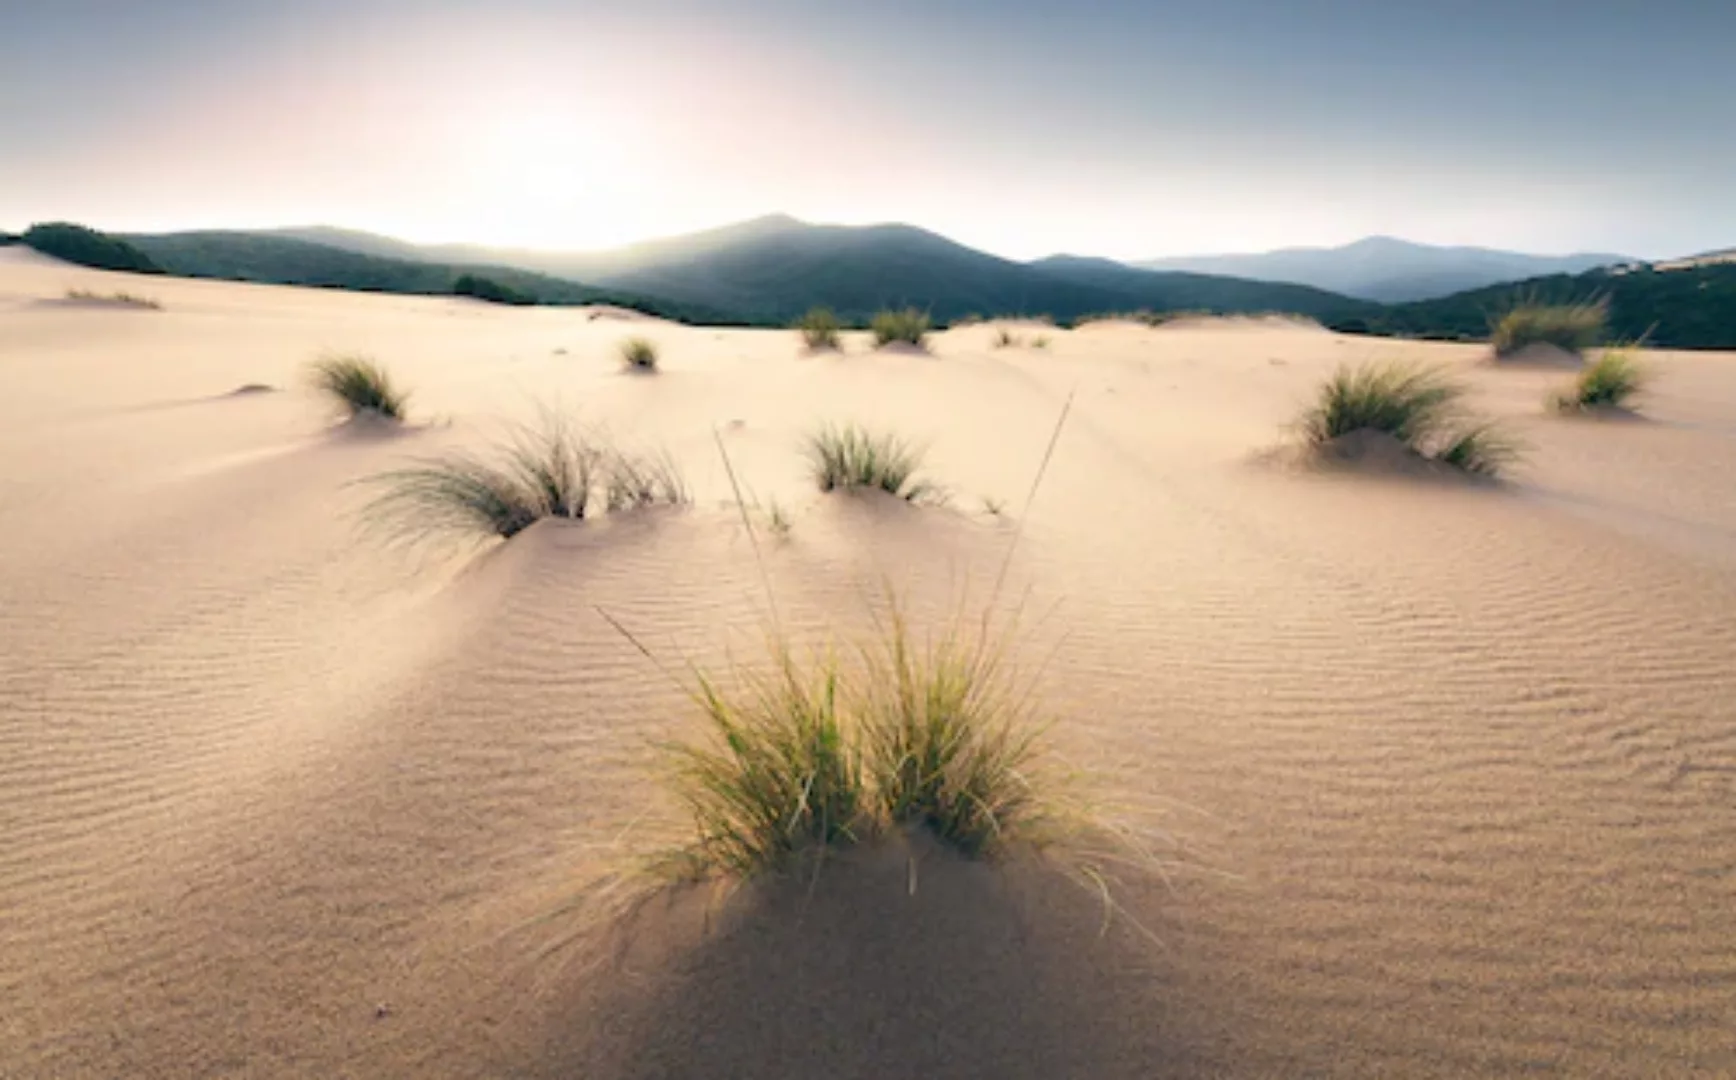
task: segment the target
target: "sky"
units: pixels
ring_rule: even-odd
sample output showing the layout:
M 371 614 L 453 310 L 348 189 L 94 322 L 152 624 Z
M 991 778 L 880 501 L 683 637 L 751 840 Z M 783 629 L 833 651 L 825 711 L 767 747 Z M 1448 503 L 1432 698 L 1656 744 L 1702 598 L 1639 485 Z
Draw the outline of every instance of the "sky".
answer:
M 428 242 L 459 241 L 558 250 L 600 249 L 776 212 L 837 224 L 906 221 L 1009 258 L 1066 252 L 1126 259 L 1344 243 L 1371 234 L 1550 253 L 1593 250 L 1653 259 L 1736 245 L 1736 3 L 1731 0 L 1063 0 L 299 0 L 0 0 L 0 230 L 65 219 L 121 232 L 332 224 Z

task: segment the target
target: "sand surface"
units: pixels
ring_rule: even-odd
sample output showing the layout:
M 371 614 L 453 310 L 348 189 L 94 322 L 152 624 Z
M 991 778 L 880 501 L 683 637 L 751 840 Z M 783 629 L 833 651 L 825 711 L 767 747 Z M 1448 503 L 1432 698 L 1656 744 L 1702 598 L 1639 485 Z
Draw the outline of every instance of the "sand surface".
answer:
M 78 270 L 11 248 L 0 253 L 0 1068 L 5 1077 L 1217 1076 L 1736 1075 L 1736 356 L 1658 352 L 1658 383 L 1636 419 L 1559 419 L 1542 411 L 1559 370 L 1497 368 L 1471 346 L 1386 342 L 1259 324 L 1052 331 L 1049 349 L 993 349 L 988 325 L 936 335 L 932 355 L 804 355 L 793 333 L 723 331 L 464 302 L 125 277 Z M 986 591 L 1022 518 L 1008 591 L 1026 596 L 1058 748 L 1183 842 L 1170 882 L 1132 881 L 1123 898 L 1162 944 L 1099 928 L 1093 900 L 1045 875 L 930 860 L 914 898 L 901 860 L 846 863 L 807 893 L 750 893 L 706 918 L 678 905 L 651 918 L 620 961 L 591 967 L 544 954 L 580 917 L 548 913 L 627 851 L 667 804 L 649 779 L 652 742 L 693 729 L 682 694 L 601 619 L 603 608 L 675 660 L 749 656 L 769 606 L 713 442 L 715 428 L 754 494 L 781 502 L 794 527 L 764 558 L 783 619 L 806 638 L 858 630 L 884 581 L 923 619 Z M 358 529 L 358 478 L 443 447 L 470 446 L 548 404 L 675 455 L 697 496 L 691 509 L 534 528 L 509 544 L 448 552 L 393 550 Z M 1450 362 L 1532 447 L 1505 485 L 1285 469 L 1262 457 L 1315 382 L 1341 360 L 1396 355 Z M 816 494 L 804 481 L 798 440 L 826 419 L 871 421 L 924 442 L 953 506 L 926 510 Z M 398 435 L 335 430 L 297 371 L 324 348 L 372 352 L 414 389 L 418 424 Z M 662 343 L 658 377 L 621 375 L 612 348 L 629 331 Z M 163 311 L 65 304 L 67 288 L 144 293 Z M 1076 404 L 1034 505 L 1023 499 L 1063 400 Z

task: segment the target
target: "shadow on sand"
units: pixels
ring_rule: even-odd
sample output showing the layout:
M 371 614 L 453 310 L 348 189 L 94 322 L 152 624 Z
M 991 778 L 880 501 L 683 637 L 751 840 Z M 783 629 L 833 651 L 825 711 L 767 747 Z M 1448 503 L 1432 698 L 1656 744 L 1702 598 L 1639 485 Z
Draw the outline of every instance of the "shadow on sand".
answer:
M 690 893 L 640 912 L 621 950 L 567 980 L 533 1075 L 608 1078 L 744 1077 L 1140 1078 L 1208 1074 L 1169 1012 L 1163 949 L 1122 924 L 1104 929 L 1103 901 L 1051 869 L 1028 863 L 999 867 L 971 863 L 932 849 L 917 856 L 901 842 L 836 857 L 800 875 L 750 887 L 720 903 Z

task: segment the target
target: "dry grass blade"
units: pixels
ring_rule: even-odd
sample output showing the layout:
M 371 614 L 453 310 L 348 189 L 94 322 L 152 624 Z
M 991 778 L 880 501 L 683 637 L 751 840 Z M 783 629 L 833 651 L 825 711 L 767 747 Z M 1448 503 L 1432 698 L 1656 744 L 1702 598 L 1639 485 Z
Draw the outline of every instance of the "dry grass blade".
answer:
M 323 393 L 351 416 L 370 413 L 395 420 L 403 420 L 409 394 L 397 387 L 384 367 L 368 358 L 355 355 L 332 355 L 317 360 L 310 367 L 310 379 L 315 389 Z

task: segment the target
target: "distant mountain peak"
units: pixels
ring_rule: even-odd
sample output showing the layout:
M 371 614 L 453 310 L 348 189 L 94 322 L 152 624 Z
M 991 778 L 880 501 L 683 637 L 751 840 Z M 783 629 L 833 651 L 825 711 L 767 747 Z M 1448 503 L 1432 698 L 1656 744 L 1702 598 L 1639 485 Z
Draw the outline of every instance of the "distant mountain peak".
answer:
M 1378 233 L 1338 247 L 1292 247 L 1262 253 L 1177 257 L 1132 263 L 1143 269 L 1188 271 L 1311 286 L 1366 300 L 1388 303 L 1430 299 L 1503 282 L 1563 273 L 1574 274 L 1601 266 L 1628 261 L 1625 256 L 1593 253 L 1550 256 L 1475 247 L 1434 246 Z

